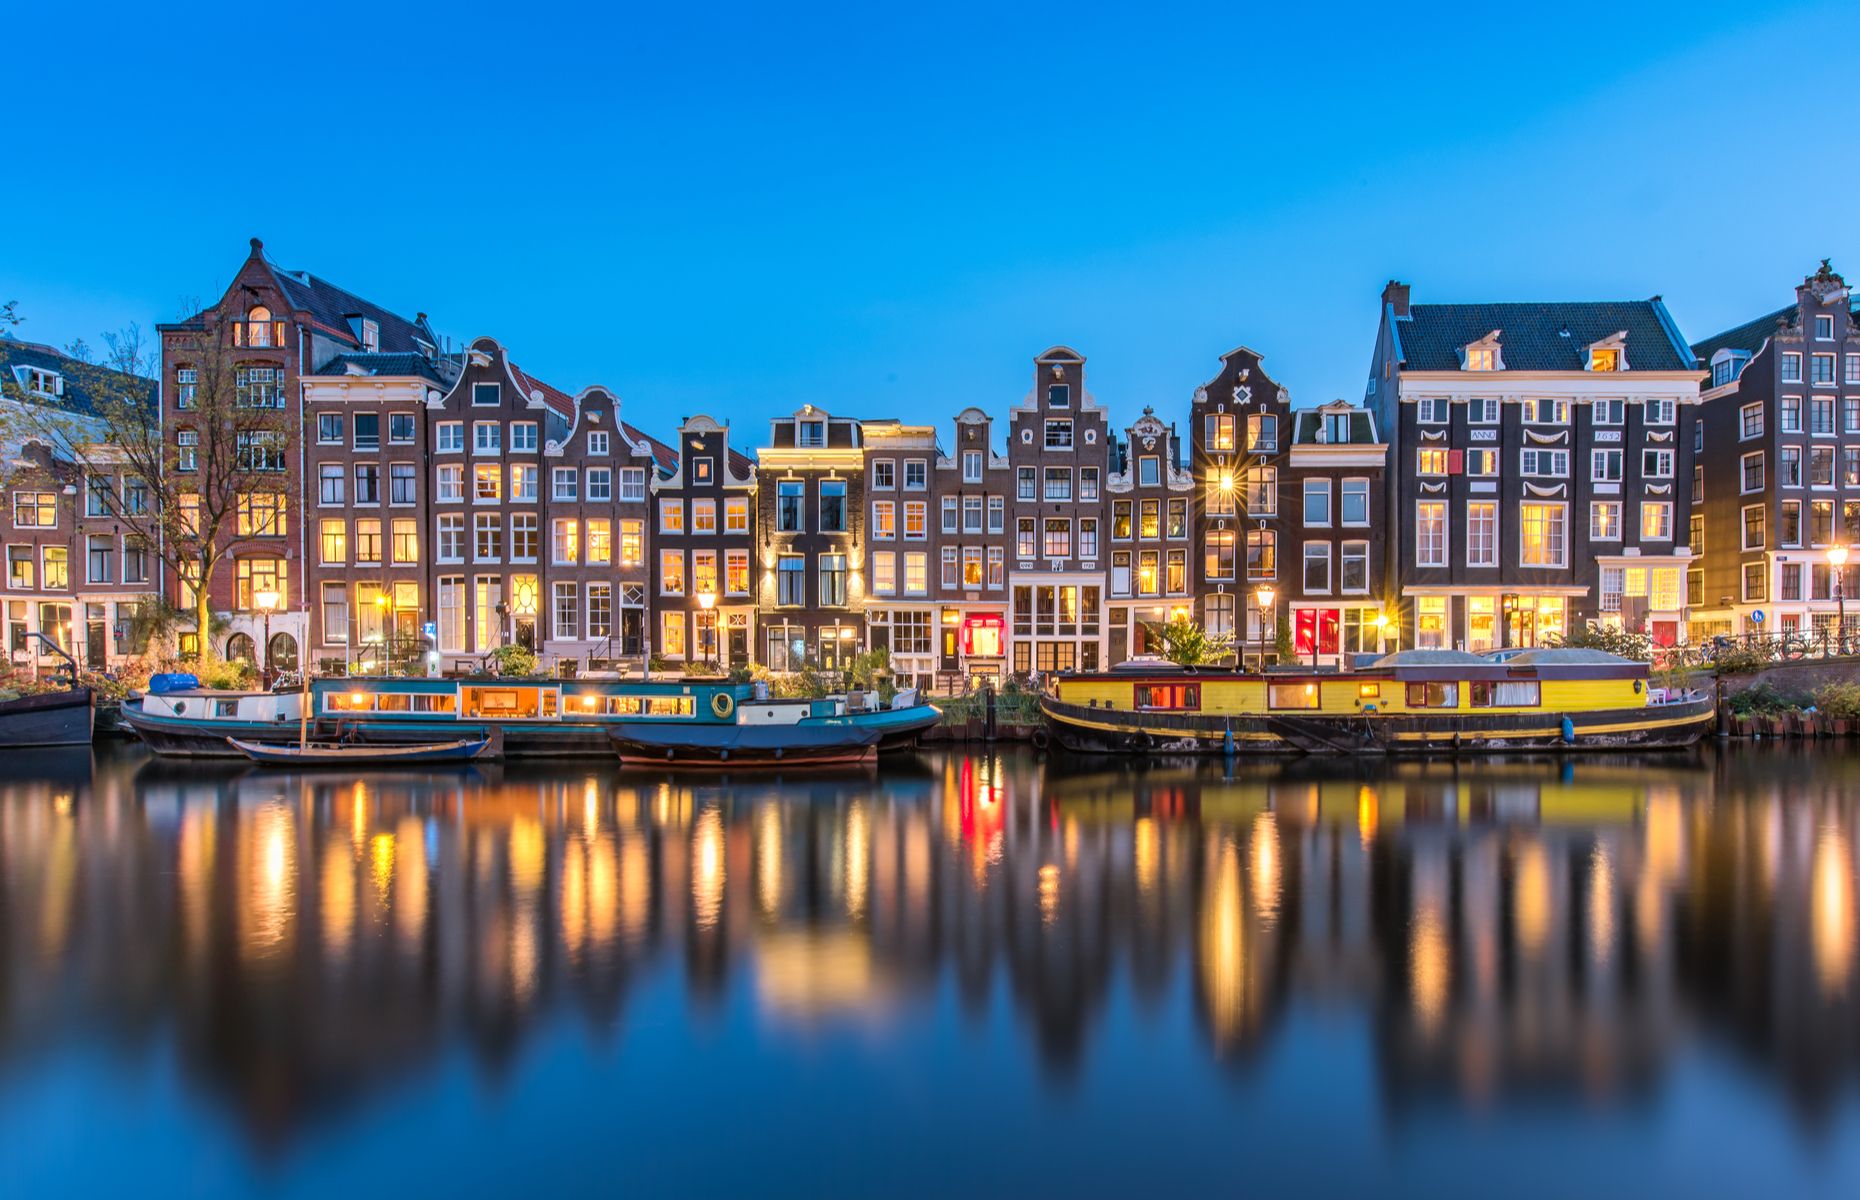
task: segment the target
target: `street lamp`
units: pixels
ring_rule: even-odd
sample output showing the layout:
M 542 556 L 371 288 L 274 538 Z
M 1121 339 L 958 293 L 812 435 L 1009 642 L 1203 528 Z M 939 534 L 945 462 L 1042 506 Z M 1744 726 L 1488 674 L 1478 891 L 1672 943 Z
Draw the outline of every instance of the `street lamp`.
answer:
M 717 599 L 715 592 L 707 591 L 698 592 L 697 597 L 701 612 L 699 621 L 700 649 L 707 664 L 715 661 L 715 624 L 716 616 L 714 609 Z
M 1376 628 L 1378 637 L 1378 653 L 1386 654 L 1386 642 L 1389 619 L 1386 612 L 1378 612 L 1374 620 L 1374 624 Z
M 1265 649 L 1269 620 L 1275 594 L 1274 589 L 1269 585 L 1263 584 L 1255 588 L 1255 598 L 1260 620 L 1260 668 L 1263 672 L 1265 668 Z
M 1828 548 L 1826 554 L 1833 573 L 1833 593 L 1837 606 L 1837 624 L 1839 652 L 1846 653 L 1846 636 L 1844 616 L 1844 588 L 1843 584 L 1844 568 L 1849 558 L 1849 548 L 1844 545 L 1835 545 Z
M 275 590 L 266 589 L 256 592 L 253 596 L 254 605 L 263 615 L 263 635 L 264 639 L 263 664 L 263 679 L 265 686 L 269 686 L 272 680 L 272 656 L 270 636 L 270 621 L 272 613 L 280 606 L 281 594 Z

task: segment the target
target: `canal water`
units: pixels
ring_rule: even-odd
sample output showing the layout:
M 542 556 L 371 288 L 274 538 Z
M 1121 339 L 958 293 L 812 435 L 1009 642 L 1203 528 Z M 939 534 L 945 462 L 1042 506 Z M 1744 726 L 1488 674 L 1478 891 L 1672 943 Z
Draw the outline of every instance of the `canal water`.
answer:
M 1860 1195 L 1860 754 L 1800 745 L 1637 760 L 1518 763 L 1046 764 L 1028 753 L 925 755 L 868 775 L 720 780 L 618 773 L 604 766 L 494 767 L 450 774 L 289 774 L 155 762 L 137 751 L 5 756 L 0 781 L 0 1191 L 8 1195 L 951 1194 L 1387 1193 L 1417 1195 Z

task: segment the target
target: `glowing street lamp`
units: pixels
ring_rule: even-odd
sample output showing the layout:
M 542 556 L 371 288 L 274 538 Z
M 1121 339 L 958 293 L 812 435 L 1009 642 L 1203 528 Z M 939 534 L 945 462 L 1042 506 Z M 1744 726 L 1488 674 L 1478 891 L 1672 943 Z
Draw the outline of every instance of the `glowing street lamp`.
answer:
M 1262 584 L 1255 588 L 1255 597 L 1260 620 L 1260 665 L 1262 672 L 1265 667 L 1265 650 L 1269 621 L 1276 592 L 1271 586 Z
M 1839 648 L 1841 653 L 1846 653 L 1846 635 L 1844 615 L 1844 569 L 1849 557 L 1849 548 L 1844 545 L 1835 545 L 1828 548 L 1826 555 L 1833 573 L 1833 592 L 1837 607 L 1837 628 L 1839 635 Z
M 282 598 L 279 590 L 265 589 L 253 594 L 253 604 L 263 615 L 264 620 L 263 629 L 264 644 L 263 665 L 263 679 L 268 687 L 272 678 L 272 658 L 270 632 L 270 621 L 272 613 L 279 608 Z
M 716 614 L 714 610 L 718 597 L 714 592 L 707 590 L 698 593 L 696 597 L 701 611 L 699 620 L 700 648 L 706 663 L 714 662 L 716 657 Z
M 1389 619 L 1385 612 L 1378 612 L 1374 620 L 1374 624 L 1376 628 L 1378 637 L 1378 651 L 1386 654 L 1386 642 Z

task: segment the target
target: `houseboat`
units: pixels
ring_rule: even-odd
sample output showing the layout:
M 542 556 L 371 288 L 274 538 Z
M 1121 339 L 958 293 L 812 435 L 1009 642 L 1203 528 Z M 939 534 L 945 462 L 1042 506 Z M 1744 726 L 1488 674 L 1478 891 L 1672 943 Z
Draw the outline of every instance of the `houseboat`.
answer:
M 1431 754 L 1677 748 L 1695 743 L 1716 715 L 1712 697 L 1684 695 L 1653 701 L 1648 664 L 1586 649 L 1533 649 L 1500 663 L 1459 651 L 1409 650 L 1382 657 L 1366 669 L 1337 672 L 1275 670 L 1262 674 L 1176 667 L 1163 662 L 1128 663 L 1112 671 L 1059 676 L 1041 702 L 1051 738 L 1067 751 L 1096 754 Z
M 124 706 L 124 720 L 160 755 L 242 757 L 229 738 L 262 745 L 308 740 L 390 744 L 427 744 L 492 737 L 506 757 L 612 756 L 615 752 L 611 734 L 628 729 L 735 727 L 742 705 L 768 700 L 762 685 L 715 680 L 347 677 L 314 680 L 308 693 L 231 692 L 189 687 L 151 693 Z M 810 723 L 849 721 L 878 734 L 874 747 L 880 753 L 910 748 L 941 713 L 908 691 L 887 707 L 875 692 L 854 692 L 808 702 Z

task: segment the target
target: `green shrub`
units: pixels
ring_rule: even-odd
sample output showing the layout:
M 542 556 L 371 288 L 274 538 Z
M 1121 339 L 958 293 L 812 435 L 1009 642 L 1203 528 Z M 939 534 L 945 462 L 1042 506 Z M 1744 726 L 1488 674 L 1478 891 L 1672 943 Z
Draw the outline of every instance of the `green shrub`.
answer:
M 1834 682 L 1822 686 L 1813 693 L 1814 704 L 1820 712 L 1832 718 L 1845 720 L 1860 719 L 1860 682 Z
M 1648 635 L 1605 624 L 1590 623 L 1561 636 L 1546 637 L 1546 645 L 1552 648 L 1577 648 L 1592 649 L 1639 661 L 1650 661 L 1652 656 L 1651 640 Z
M 496 666 L 498 674 L 505 676 L 533 676 L 538 670 L 538 658 L 534 652 L 522 646 L 510 644 L 497 647 L 491 653 L 492 660 Z
M 1771 665 L 1771 658 L 1767 649 L 1759 646 L 1740 644 L 1733 644 L 1718 649 L 1712 660 L 1716 670 L 1721 674 L 1753 674 Z
M 1801 706 L 1796 700 L 1783 694 L 1772 684 L 1765 682 L 1739 692 L 1729 698 L 1728 707 L 1733 714 L 1741 716 L 1773 716 L 1796 710 Z
M 258 672 L 255 666 L 247 660 L 237 658 L 230 660 L 204 655 L 188 669 L 199 679 L 202 687 L 229 690 L 248 690 L 257 684 Z

